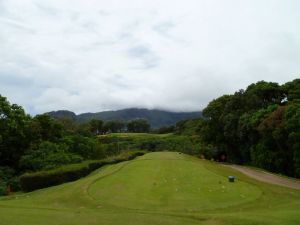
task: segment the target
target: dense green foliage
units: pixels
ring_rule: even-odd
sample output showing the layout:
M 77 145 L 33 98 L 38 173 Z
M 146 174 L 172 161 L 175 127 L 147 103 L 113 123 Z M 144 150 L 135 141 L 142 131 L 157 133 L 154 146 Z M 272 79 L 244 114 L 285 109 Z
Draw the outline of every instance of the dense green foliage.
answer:
M 67 130 L 71 132 L 79 133 L 84 136 L 99 135 L 97 134 L 116 133 L 127 132 L 142 133 L 149 132 L 150 130 L 150 125 L 147 120 L 143 119 L 136 119 L 125 122 L 120 120 L 116 120 L 104 121 L 96 119 L 93 119 L 86 123 L 78 123 L 72 120 L 64 118 L 59 118 L 55 120 L 60 122 L 59 123 Z
M 127 123 L 127 130 L 128 132 L 139 133 L 146 133 L 150 131 L 150 125 L 147 120 L 143 119 L 135 119 L 137 120 L 132 120 Z
M 111 146 L 112 149 L 117 149 L 120 151 L 129 150 L 127 149 L 135 150 L 158 151 L 171 151 L 182 152 L 188 154 L 195 155 L 199 155 L 203 154 L 206 150 L 207 146 L 202 144 L 198 136 L 177 135 L 171 134 L 158 134 L 136 133 L 114 133 L 106 135 L 99 135 L 99 141 L 107 146 Z
M 57 144 L 47 141 L 43 141 L 45 142 L 40 143 L 37 149 L 32 150 L 25 155 L 23 155 L 20 161 L 20 167 L 25 170 L 30 171 L 34 171 L 50 169 L 55 168 L 62 165 L 81 162 L 83 159 L 82 157 L 76 154 L 69 152 L 66 144 Z
M 19 159 L 24 152 L 29 142 L 28 138 L 29 134 L 28 134 L 30 123 L 30 116 L 26 115 L 23 109 L 19 106 L 14 104 L 12 106 L 6 99 L 0 95 L 0 166 L 8 166 L 13 168 L 17 167 Z
M 262 81 L 248 86 L 246 90 L 241 90 L 232 95 L 224 95 L 210 102 L 207 107 L 203 110 L 203 114 L 206 118 L 199 127 L 202 140 L 215 146 L 219 154 L 225 154 L 229 161 L 237 163 L 245 163 L 264 168 L 268 170 L 285 174 L 291 176 L 300 177 L 300 157 L 300 78 L 281 86 L 276 83 L 266 82 Z
M 175 134 L 184 135 L 193 135 L 197 134 L 199 135 L 201 128 L 201 127 L 203 124 L 203 119 L 199 118 L 200 119 L 184 120 L 177 122 L 174 128 L 174 132 Z
M 6 184 L 9 184 L 11 188 L 15 190 L 19 190 L 20 188 L 19 182 L 19 178 L 15 176 L 15 171 L 9 167 L 0 167 L 0 195 L 6 195 L 10 191 L 8 185 Z

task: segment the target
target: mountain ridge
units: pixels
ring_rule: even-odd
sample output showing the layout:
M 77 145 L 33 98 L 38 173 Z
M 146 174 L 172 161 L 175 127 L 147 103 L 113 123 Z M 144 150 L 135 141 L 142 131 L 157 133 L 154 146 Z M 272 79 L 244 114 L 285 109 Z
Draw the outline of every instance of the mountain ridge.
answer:
M 146 119 L 150 124 L 152 128 L 158 128 L 164 126 L 168 126 L 173 125 L 177 122 L 181 120 L 198 118 L 202 117 L 202 112 L 174 112 L 156 109 L 134 108 L 128 108 L 126 109 L 105 111 L 92 113 L 90 112 L 78 114 L 68 110 L 62 110 L 47 112 L 47 114 L 53 118 L 67 118 L 77 122 L 82 123 L 87 122 L 92 119 L 99 119 L 105 121 L 114 120 L 129 121 L 135 119 Z

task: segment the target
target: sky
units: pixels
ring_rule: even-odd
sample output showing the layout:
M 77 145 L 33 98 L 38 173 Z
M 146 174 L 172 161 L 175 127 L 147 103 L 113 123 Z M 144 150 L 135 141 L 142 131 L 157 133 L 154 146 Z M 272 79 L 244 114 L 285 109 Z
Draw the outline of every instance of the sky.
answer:
M 34 114 L 63 109 L 78 113 L 120 109 L 134 107 L 175 111 L 200 111 L 212 100 L 224 94 L 231 94 L 240 89 L 244 89 L 250 84 L 261 80 L 277 82 L 281 84 L 300 77 L 300 1 L 294 0 L 138 0 L 0 0 L 0 95 L 7 97 L 9 101 L 23 106 L 27 113 Z

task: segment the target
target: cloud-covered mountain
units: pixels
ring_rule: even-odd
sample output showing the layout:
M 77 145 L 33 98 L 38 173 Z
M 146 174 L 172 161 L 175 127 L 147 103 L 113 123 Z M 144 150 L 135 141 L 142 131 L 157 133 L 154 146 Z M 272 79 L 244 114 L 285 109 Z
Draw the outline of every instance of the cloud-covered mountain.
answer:
M 106 121 L 113 120 L 118 120 L 127 121 L 140 118 L 147 119 L 151 125 L 152 128 L 156 128 L 164 126 L 172 125 L 181 120 L 188 119 L 197 118 L 202 116 L 201 112 L 172 112 L 160 110 L 154 110 L 134 108 L 130 108 L 128 109 L 119 110 L 113 111 L 106 111 L 94 113 L 85 113 L 77 115 L 73 112 L 65 110 L 53 111 L 48 113 L 51 117 L 56 118 L 68 118 L 80 123 L 82 122 L 86 122 L 92 119 L 98 119 Z

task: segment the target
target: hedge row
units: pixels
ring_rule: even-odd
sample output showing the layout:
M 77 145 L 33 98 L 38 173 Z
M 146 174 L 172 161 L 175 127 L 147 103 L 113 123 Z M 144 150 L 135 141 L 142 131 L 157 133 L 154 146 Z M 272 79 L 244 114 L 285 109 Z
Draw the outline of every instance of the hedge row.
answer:
M 84 162 L 79 164 L 73 164 L 65 166 L 55 169 L 47 171 L 42 171 L 33 173 L 29 173 L 23 174 L 20 178 L 21 189 L 26 192 L 61 184 L 67 182 L 76 180 L 87 175 L 93 171 L 105 165 L 118 163 L 124 161 L 131 160 L 146 153 L 143 151 L 136 151 L 134 152 L 127 152 L 117 156 L 97 161 Z

